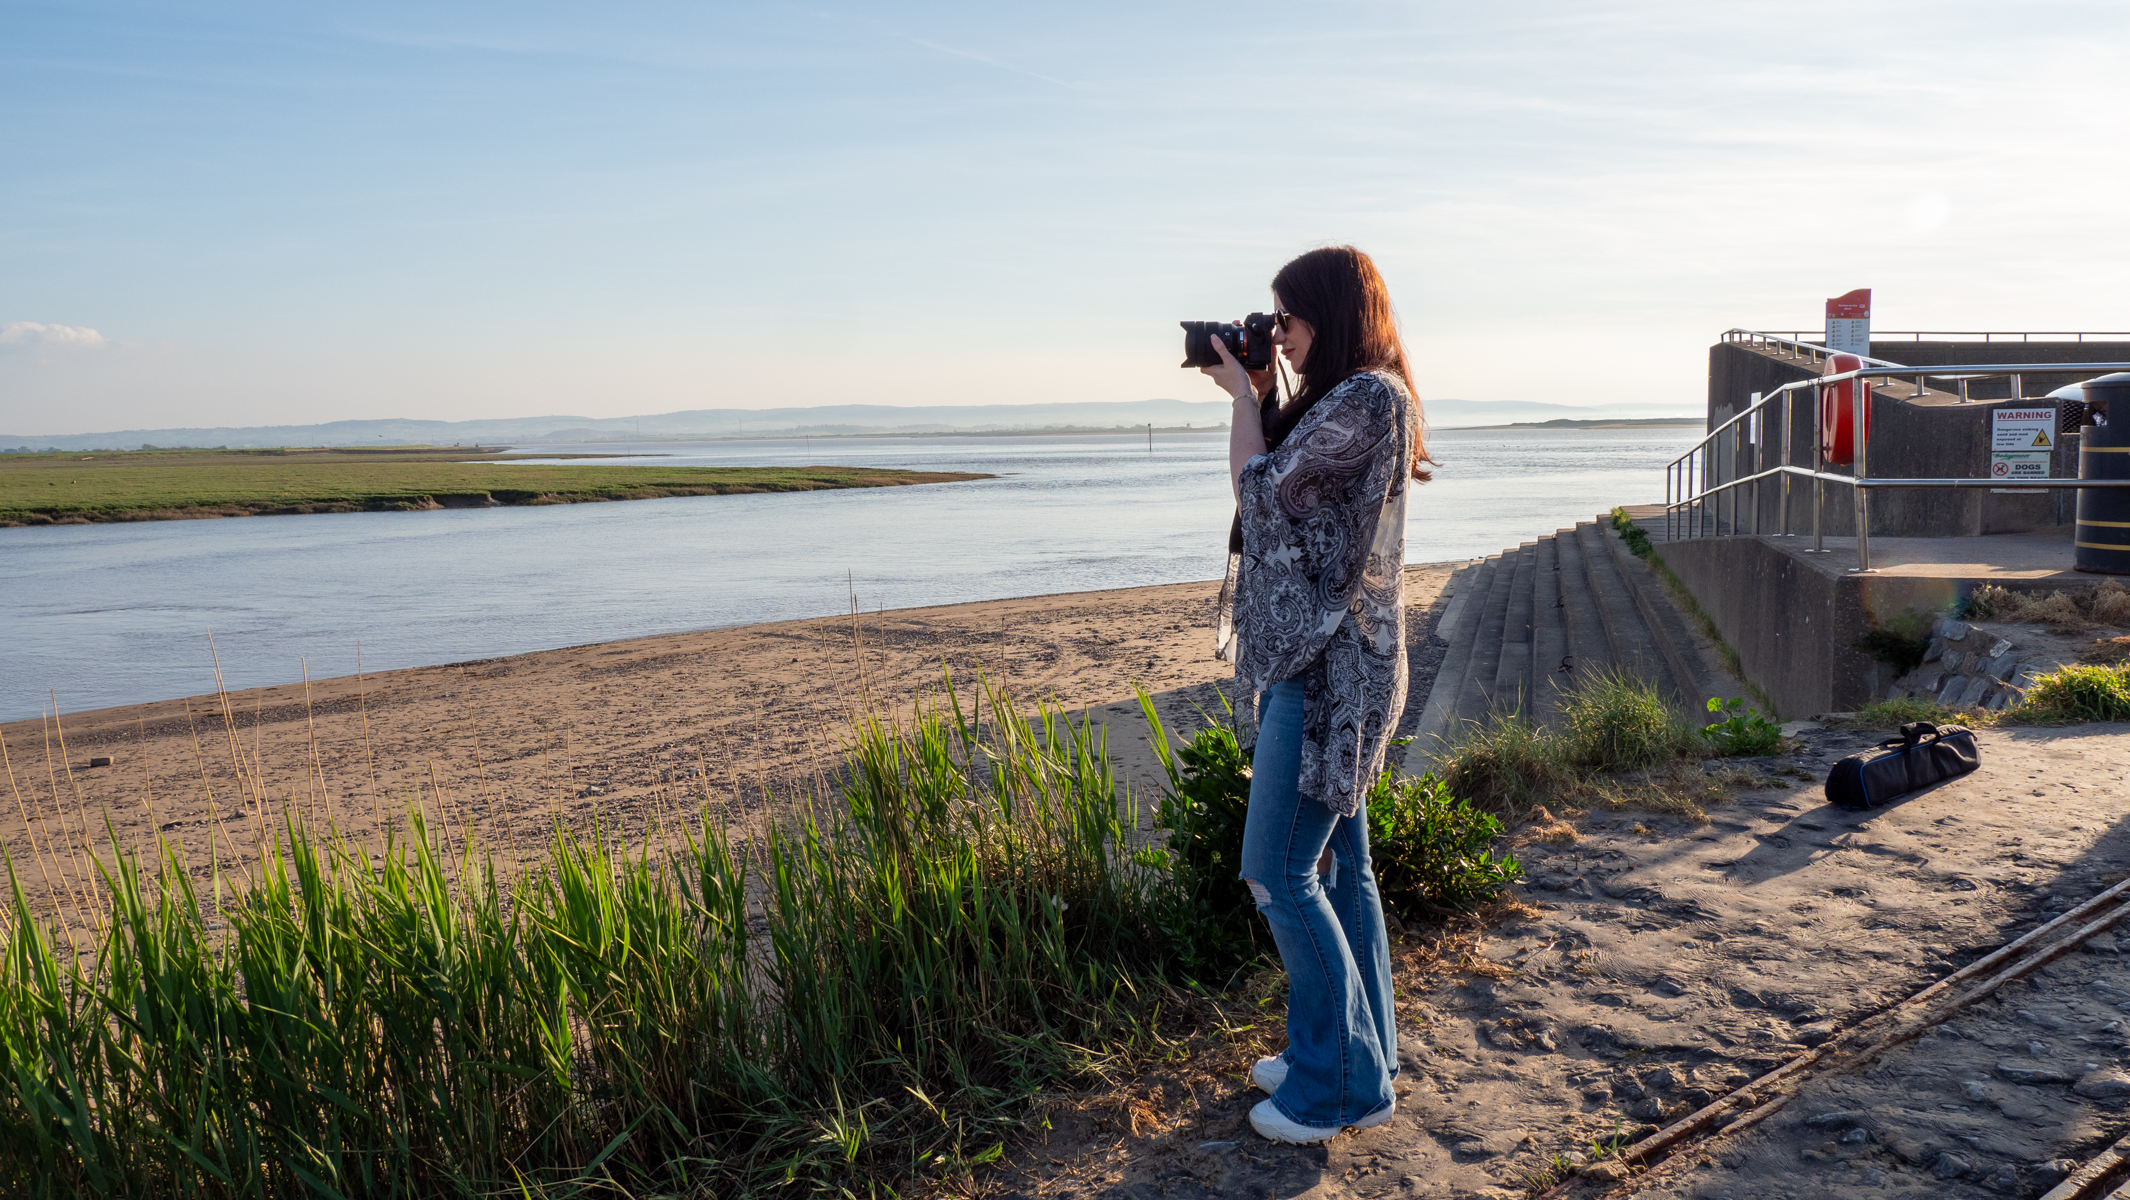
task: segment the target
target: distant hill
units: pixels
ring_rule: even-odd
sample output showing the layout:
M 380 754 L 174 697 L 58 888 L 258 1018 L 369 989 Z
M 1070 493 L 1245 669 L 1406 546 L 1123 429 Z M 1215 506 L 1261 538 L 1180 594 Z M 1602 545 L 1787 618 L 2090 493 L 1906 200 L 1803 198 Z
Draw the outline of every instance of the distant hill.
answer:
M 934 406 L 843 405 L 763 409 L 702 409 L 616 418 L 561 415 L 457 421 L 394 418 L 301 425 L 140 429 L 57 435 L 0 434 L 0 450 L 89 450 L 158 447 L 230 447 L 484 444 L 489 445 L 808 435 L 815 436 L 1117 429 L 1146 426 L 1219 428 L 1227 424 L 1228 402 L 1153 399 L 1140 401 Z M 1430 424 L 1442 428 L 1564 418 L 1605 419 L 1700 415 L 1689 406 L 1637 407 L 1430 399 L 1425 406 Z

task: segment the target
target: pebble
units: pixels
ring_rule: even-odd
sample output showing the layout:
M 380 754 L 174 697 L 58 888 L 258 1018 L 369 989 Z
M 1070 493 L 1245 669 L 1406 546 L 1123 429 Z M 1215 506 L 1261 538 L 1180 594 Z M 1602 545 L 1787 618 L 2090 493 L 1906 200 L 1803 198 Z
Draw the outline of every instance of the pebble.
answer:
M 1963 1157 L 1947 1152 L 1941 1152 L 1932 1168 L 1932 1173 L 1937 1179 L 1946 1180 L 1956 1178 L 1965 1174 L 1971 1169 L 1971 1164 Z
M 2013 1082 L 2024 1084 L 2062 1083 L 2073 1083 L 2073 1077 L 2057 1068 L 2002 1060 L 1997 1068 L 2000 1075 Z
M 1650 1089 L 1658 1091 L 1668 1091 L 1674 1087 L 1677 1081 L 1674 1072 L 1667 1068 L 1661 1068 L 1647 1075 L 1644 1080 L 1644 1086 Z
M 2017 1170 L 2009 1164 L 2002 1165 L 1986 1179 L 1985 1184 L 1994 1190 L 2010 1193 L 2018 1191 L 2019 1179 Z
M 2046 1047 L 2043 1042 L 2036 1040 L 2030 1040 L 2026 1046 L 2030 1055 L 2037 1058 L 2043 1057 L 2046 1052 Z
M 1579 1172 L 1583 1177 L 1594 1181 L 1610 1183 L 1625 1179 L 1631 1170 L 1626 1164 L 1613 1160 L 1608 1160 L 1586 1166 Z
M 2091 1070 L 2074 1084 L 2072 1090 L 2079 1095 L 2092 1099 L 2115 1099 L 2130 1095 L 2130 1076 L 2117 1068 Z
M 1847 1145 L 1854 1145 L 1863 1143 L 1869 1140 L 1869 1133 L 1864 1129 L 1859 1127 L 1851 1129 L 1841 1137 L 1840 1142 Z
M 2030 1181 L 2038 1187 L 2044 1189 L 2051 1188 L 2072 1174 L 2079 1165 L 2076 1159 L 2058 1158 L 2035 1164 L 2030 1170 Z
M 1971 1101 L 1983 1101 L 1987 1099 L 1988 1095 L 1985 1081 L 1977 1080 L 1967 1080 L 1962 1083 L 1962 1090 L 1966 1098 Z

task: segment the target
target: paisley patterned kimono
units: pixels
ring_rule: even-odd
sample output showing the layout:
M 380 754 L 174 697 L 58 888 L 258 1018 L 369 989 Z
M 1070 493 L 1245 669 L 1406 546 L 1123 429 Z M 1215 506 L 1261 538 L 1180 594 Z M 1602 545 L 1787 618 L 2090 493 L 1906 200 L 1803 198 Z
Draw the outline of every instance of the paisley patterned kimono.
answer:
M 1413 439 L 1413 407 L 1397 375 L 1378 371 L 1354 375 L 1317 401 L 1277 449 L 1249 460 L 1239 479 L 1242 554 L 1231 555 L 1221 609 L 1218 649 L 1253 695 L 1297 674 L 1306 674 L 1300 791 L 1342 815 L 1353 816 L 1382 767 L 1386 746 L 1404 708 L 1407 684 L 1402 567 Z

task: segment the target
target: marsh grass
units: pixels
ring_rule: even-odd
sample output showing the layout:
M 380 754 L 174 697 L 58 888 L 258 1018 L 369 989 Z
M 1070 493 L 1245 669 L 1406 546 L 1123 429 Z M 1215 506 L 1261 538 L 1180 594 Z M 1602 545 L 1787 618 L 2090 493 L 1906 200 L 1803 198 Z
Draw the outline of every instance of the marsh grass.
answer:
M 556 504 L 652 498 L 890 486 L 986 478 L 976 474 L 837 467 L 682 467 L 659 465 L 527 464 L 497 454 L 438 449 L 379 454 L 343 450 L 141 451 L 6 456 L 0 459 L 0 526 L 302 513 L 417 510 L 435 507 Z
M 1026 711 L 987 685 L 964 698 L 951 683 L 905 719 L 858 718 L 842 784 L 748 844 L 734 844 L 708 812 L 672 817 L 632 847 L 603 829 L 554 829 L 527 869 L 511 877 L 470 828 L 449 832 L 417 806 L 381 846 L 359 846 L 284 807 L 278 835 L 240 879 L 217 870 L 197 882 L 174 845 L 135 855 L 110 834 L 95 925 L 67 925 L 70 948 L 32 908 L 12 858 L 0 944 L 0 1189 L 17 1196 L 340 1196 L 877 1194 L 915 1180 L 955 1181 L 997 1154 L 1036 1093 L 1085 1078 L 1145 1039 L 1160 995 L 1159 907 L 1170 902 L 1161 874 L 1124 850 L 1138 814 L 1112 774 L 1103 730 L 1050 704 Z
M 1561 699 L 1562 727 L 1542 730 L 1520 711 L 1496 712 L 1481 722 L 1470 722 L 1434 754 L 1435 769 L 1451 792 L 1481 808 L 1518 818 L 1544 805 L 1567 803 L 1619 809 L 1640 808 L 1705 821 L 1704 806 L 1721 801 L 1728 789 L 1759 778 L 1749 772 L 1706 772 L 1695 764 L 1712 751 L 1693 725 L 1664 701 L 1652 684 L 1623 672 L 1593 677 Z

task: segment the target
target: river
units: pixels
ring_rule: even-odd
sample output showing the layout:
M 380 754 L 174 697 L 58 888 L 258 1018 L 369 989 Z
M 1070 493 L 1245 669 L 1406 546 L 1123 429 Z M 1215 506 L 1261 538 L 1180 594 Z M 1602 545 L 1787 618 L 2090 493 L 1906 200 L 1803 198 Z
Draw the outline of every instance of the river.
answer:
M 850 464 L 993 473 L 997 479 L 928 486 L 409 513 L 369 513 L 0 529 L 0 720 L 86 710 L 212 691 L 209 632 L 231 689 L 292 681 L 353 673 L 358 642 L 366 671 L 419 666 L 669 632 L 834 614 L 855 599 L 868 610 L 1210 579 L 1221 574 L 1232 504 L 1224 475 L 1226 434 L 1113 435 L 831 439 L 539 447 L 541 453 L 656 451 L 667 465 Z M 1460 560 L 1510 547 L 1616 505 L 1661 499 L 1663 466 L 1700 436 L 1695 428 L 1601 430 L 1439 430 L 1430 443 L 1441 466 L 1409 507 L 1408 562 Z

